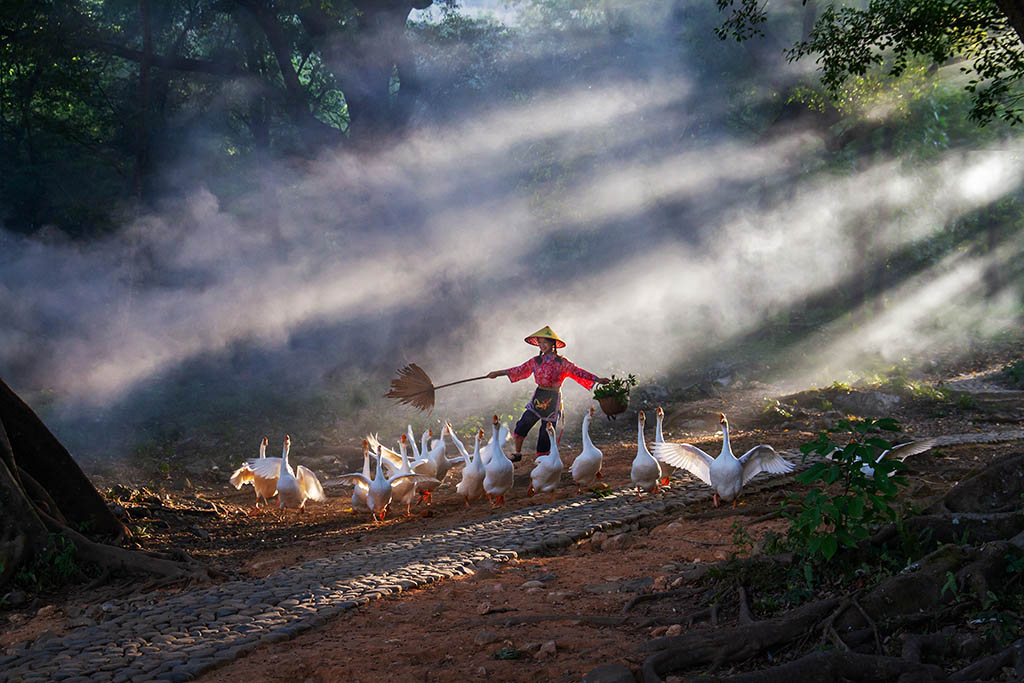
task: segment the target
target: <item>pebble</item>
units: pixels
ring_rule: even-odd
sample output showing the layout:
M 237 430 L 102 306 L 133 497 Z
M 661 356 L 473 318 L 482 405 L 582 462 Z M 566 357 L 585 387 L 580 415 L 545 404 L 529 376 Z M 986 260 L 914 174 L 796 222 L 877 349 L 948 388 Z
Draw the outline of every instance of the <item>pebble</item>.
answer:
M 497 517 L 400 540 L 370 545 L 280 570 L 264 578 L 229 581 L 213 587 L 201 587 L 159 599 L 111 600 L 75 613 L 71 632 L 8 648 L 0 661 L 0 683 L 36 676 L 43 680 L 57 680 L 58 670 L 71 675 L 63 681 L 90 680 L 145 681 L 183 681 L 230 662 L 258 646 L 287 640 L 370 600 L 476 571 L 478 579 L 492 578 L 499 564 L 589 538 L 594 546 L 628 544 L 643 518 L 653 511 L 681 511 L 689 504 L 708 501 L 712 492 L 700 482 L 680 482 L 667 489 L 662 499 L 639 504 L 631 487 L 622 487 L 599 499 L 584 497 L 520 511 L 510 511 Z M 641 586 L 619 581 L 583 587 L 592 593 L 636 589 Z M 555 576 L 544 575 L 521 584 L 522 589 L 541 591 Z M 558 653 L 554 640 L 539 645 L 534 656 L 543 660 Z M 490 644 L 502 640 L 497 634 L 483 630 L 474 637 L 477 643 Z M 500 582 L 480 587 L 482 593 L 500 593 L 505 589 Z M 546 594 L 553 600 L 576 597 L 572 592 L 551 591 Z M 766 478 L 752 484 L 751 491 L 772 481 Z M 799 469 L 814 464 L 810 457 Z M 43 608 L 42 615 L 56 614 Z M 477 672 L 487 676 L 484 666 Z M 89 672 L 89 680 L 78 673 Z

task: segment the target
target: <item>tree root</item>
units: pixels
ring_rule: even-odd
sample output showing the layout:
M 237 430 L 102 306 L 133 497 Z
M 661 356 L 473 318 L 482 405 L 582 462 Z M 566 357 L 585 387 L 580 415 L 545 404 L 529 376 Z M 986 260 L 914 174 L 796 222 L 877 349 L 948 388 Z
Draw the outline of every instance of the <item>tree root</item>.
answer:
M 661 673 L 684 669 L 703 664 L 747 659 L 767 649 L 782 646 L 803 635 L 818 624 L 839 605 L 840 599 L 834 598 L 807 604 L 782 617 L 756 622 L 749 625 L 730 628 L 694 632 L 685 635 L 657 638 L 642 646 L 641 651 L 657 651 L 645 660 L 643 668 L 644 682 L 661 681 Z
M 952 512 L 912 517 L 903 522 L 903 533 L 913 536 L 927 534 L 930 541 L 951 544 L 964 542 L 964 539 L 973 544 L 995 540 L 1002 540 L 1024 531 L 1024 511 L 1018 509 L 1008 512 Z M 894 539 L 898 536 L 900 530 L 894 523 L 882 528 L 872 536 L 866 547 L 876 546 Z
M 991 679 L 1002 668 L 1012 665 L 1019 680 L 1024 678 L 1024 639 L 1020 639 L 1004 650 L 989 657 L 978 661 L 950 676 L 950 681 L 965 682 Z
M 748 602 L 746 591 L 743 586 L 739 586 L 738 591 L 738 599 L 739 603 L 738 620 L 741 625 L 746 625 L 753 624 L 754 620 L 751 614 Z
M 672 590 L 652 593 L 640 594 L 635 596 L 626 602 L 622 610 L 623 613 L 628 612 L 638 604 L 645 602 L 655 601 L 667 598 L 676 597 L 688 597 L 700 592 L 701 589 L 695 588 L 681 588 Z
M 894 681 L 904 674 L 914 674 L 914 681 L 922 683 L 946 679 L 942 667 L 907 661 L 900 658 L 861 654 L 848 651 L 834 650 L 827 652 L 818 651 L 781 666 L 741 674 L 725 678 L 717 677 L 698 677 L 691 680 L 706 683 L 717 681 L 728 681 L 732 683 L 776 683 L 783 680 L 825 682 L 838 681 L 861 681 L 868 683 L 879 681 Z
M 155 575 L 171 583 L 183 580 L 203 582 L 212 580 L 214 575 L 211 571 L 195 562 L 179 551 L 183 560 L 172 560 L 158 554 L 136 551 L 92 541 L 73 529 L 44 514 L 40 514 L 42 520 L 51 531 L 61 534 L 75 546 L 80 559 L 97 564 L 104 570 L 138 572 Z

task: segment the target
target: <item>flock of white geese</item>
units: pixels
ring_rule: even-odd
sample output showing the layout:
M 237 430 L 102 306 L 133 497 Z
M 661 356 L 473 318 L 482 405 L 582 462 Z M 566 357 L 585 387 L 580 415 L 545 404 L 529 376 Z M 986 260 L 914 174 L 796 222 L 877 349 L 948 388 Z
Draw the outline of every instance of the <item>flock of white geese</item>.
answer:
M 322 483 L 310 469 L 300 465 L 293 469 L 289 461 L 290 437 L 286 436 L 281 458 L 266 457 L 267 438 L 263 437 L 258 458 L 252 458 L 232 473 L 230 483 L 238 489 L 247 484 L 252 485 L 256 496 L 254 514 L 276 494 L 279 508 L 294 508 L 304 512 L 306 501 L 326 501 L 324 486 L 353 485 L 352 509 L 370 514 L 374 521 L 382 521 L 394 508 L 404 506 L 407 516 L 414 501 L 430 503 L 431 494 L 459 464 L 463 466 L 456 491 L 467 505 L 486 497 L 492 508 L 502 506 L 514 483 L 514 464 L 503 451 L 511 432 L 493 416 L 490 439 L 484 443 L 485 433 L 481 428 L 473 435 L 473 449 L 469 451 L 446 421 L 439 438 L 433 440 L 433 430 L 424 431 L 418 446 L 411 425 L 399 440 L 397 452 L 381 444 L 376 435 L 368 435 L 363 442 L 363 469 Z M 784 474 L 795 468 L 769 445 L 758 445 L 737 458 L 731 450 L 727 417 L 719 413 L 723 442 L 719 456 L 712 456 L 692 444 L 665 442 L 662 431 L 663 411 L 659 406 L 653 450 L 648 448 L 644 433 L 646 417 L 643 411 L 637 413 L 637 453 L 631 468 L 631 481 L 641 496 L 667 484 L 671 468 L 683 468 L 713 489 L 715 506 L 722 500 L 735 504 L 743 486 L 759 473 Z M 582 427 L 582 449 L 568 467 L 578 492 L 596 485 L 602 477 L 603 452 L 593 444 L 589 431 L 595 413 L 592 407 L 584 416 Z M 566 468 L 552 424 L 544 423 L 550 437 L 551 452 L 537 457 L 530 473 L 531 483 L 526 494 L 555 493 Z M 880 457 L 905 457 L 909 450 L 920 453 L 922 441 L 896 447 Z M 446 437 L 451 440 L 459 454 L 448 457 Z

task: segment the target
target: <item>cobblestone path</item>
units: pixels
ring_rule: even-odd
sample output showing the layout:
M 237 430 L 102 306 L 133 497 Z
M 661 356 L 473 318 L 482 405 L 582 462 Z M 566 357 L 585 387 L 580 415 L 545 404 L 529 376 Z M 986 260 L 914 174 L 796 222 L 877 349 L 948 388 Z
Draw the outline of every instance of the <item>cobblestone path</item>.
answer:
M 654 514 L 670 512 L 711 497 L 711 489 L 691 478 L 678 480 L 660 496 L 638 500 L 633 487 L 621 487 L 600 498 L 585 496 L 524 509 L 431 533 L 344 552 L 282 570 L 266 578 L 232 581 L 155 599 L 149 596 L 106 603 L 103 623 L 78 629 L 66 635 L 41 638 L 0 659 L 0 681 L 185 681 L 264 645 L 289 639 L 368 601 L 456 576 L 474 573 L 476 564 L 484 560 L 501 561 L 563 548 L 593 533 L 640 520 Z M 939 445 L 1024 439 L 1024 429 L 1007 432 L 939 437 Z M 744 489 L 752 491 L 779 485 L 785 478 L 758 477 Z M 783 453 L 791 462 L 800 463 L 799 453 Z

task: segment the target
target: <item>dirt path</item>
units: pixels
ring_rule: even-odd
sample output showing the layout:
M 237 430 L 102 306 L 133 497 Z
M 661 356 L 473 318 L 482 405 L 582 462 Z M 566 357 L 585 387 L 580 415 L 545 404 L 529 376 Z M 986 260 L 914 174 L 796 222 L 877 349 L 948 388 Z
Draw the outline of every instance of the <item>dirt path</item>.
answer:
M 690 511 L 654 516 L 606 539 L 600 533 L 552 556 L 478 565 L 474 574 L 447 580 L 366 604 L 293 639 L 265 645 L 200 677 L 205 681 L 241 681 L 259 671 L 260 680 L 364 681 L 386 677 L 396 680 L 449 680 L 499 677 L 511 680 L 578 680 L 600 663 L 619 662 L 636 671 L 635 646 L 664 630 L 689 628 L 688 616 L 703 611 L 710 596 L 696 591 L 682 593 L 706 564 L 747 552 L 767 531 L 785 528 L 781 520 L 756 521 L 778 508 L 789 486 L 745 495 L 737 509 L 712 510 L 707 502 Z M 349 513 L 347 490 L 302 516 L 269 512 L 254 517 L 247 514 L 252 492 L 225 489 L 218 473 L 214 488 L 164 491 L 122 502 L 129 520 L 151 525 L 147 548 L 181 548 L 227 571 L 233 580 L 260 579 L 304 562 L 395 539 L 420 537 L 454 525 L 474 524 L 494 517 L 495 512 L 481 504 L 467 509 L 448 486 L 438 490 L 433 507 L 416 517 L 396 517 L 379 526 Z M 670 412 L 668 438 L 693 442 L 714 453 L 721 442 L 701 425 L 727 406 L 736 429 L 734 448 L 738 451 L 766 441 L 782 451 L 809 440 L 828 418 L 821 410 L 793 409 L 793 417 L 765 416 L 761 390 L 683 405 Z M 0 634 L 0 647 L 16 651 L 16 644 L 65 636 L 103 623 L 103 605 L 132 587 L 115 585 L 68 595 L 51 605 L 37 604 L 5 613 L 9 621 Z M 940 447 L 913 460 L 910 495 L 921 500 L 939 494 L 987 462 L 1020 449 L 1019 443 L 979 443 Z M 1020 427 L 1020 404 L 1014 399 L 967 412 L 910 405 L 901 417 L 911 436 L 991 432 Z M 605 452 L 606 481 L 613 485 L 625 484 L 635 449 L 635 425 L 602 425 L 597 443 Z M 530 463 L 523 463 L 506 511 L 522 510 L 538 503 L 522 495 Z M 634 596 L 677 588 L 674 598 L 643 603 L 624 613 L 623 608 Z M 568 501 L 577 494 L 570 484 L 556 491 L 555 501 Z M 736 617 L 724 606 L 719 617 L 724 624 Z M 708 628 L 707 619 L 697 619 L 692 628 Z

